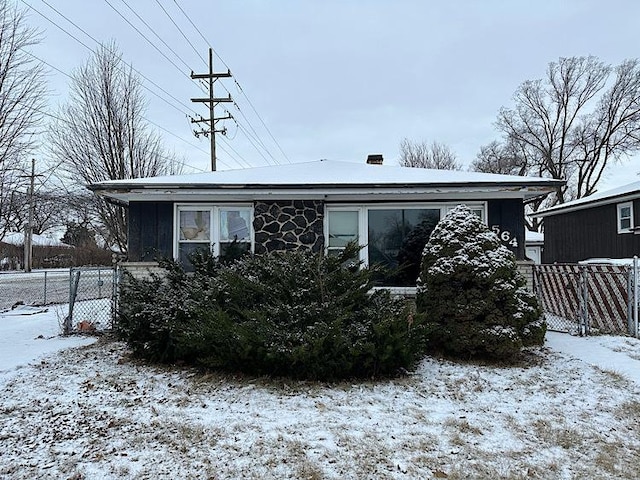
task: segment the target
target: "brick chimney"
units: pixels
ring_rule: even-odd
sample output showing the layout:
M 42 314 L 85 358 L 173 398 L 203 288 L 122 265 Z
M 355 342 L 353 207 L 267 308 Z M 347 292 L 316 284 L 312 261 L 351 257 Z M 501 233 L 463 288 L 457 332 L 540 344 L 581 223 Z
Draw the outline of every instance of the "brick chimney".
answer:
M 366 163 L 372 165 L 382 165 L 383 163 L 383 155 L 381 154 L 369 154 L 367 158 Z

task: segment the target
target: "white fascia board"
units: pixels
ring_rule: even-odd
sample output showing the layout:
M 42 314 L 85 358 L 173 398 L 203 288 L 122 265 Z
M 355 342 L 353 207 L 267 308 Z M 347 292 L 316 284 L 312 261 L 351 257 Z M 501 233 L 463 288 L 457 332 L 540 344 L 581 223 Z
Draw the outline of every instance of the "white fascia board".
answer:
M 536 218 L 543 218 L 549 216 L 568 213 L 581 210 L 613 204 L 628 202 L 631 202 L 636 199 L 640 198 L 640 192 L 634 192 L 617 196 L 609 197 L 601 199 L 597 199 L 590 202 L 585 202 L 574 205 L 560 205 L 541 212 L 532 213 L 528 216 Z
M 435 200 L 449 199 L 458 200 L 481 200 L 505 198 L 518 198 L 522 199 L 540 193 L 518 188 L 510 189 L 504 189 L 493 187 L 478 187 L 476 188 L 421 188 L 411 189 L 383 188 L 345 189 L 341 188 L 327 189 L 280 189 L 276 190 L 262 189 L 234 189 L 230 188 L 221 190 L 193 189 L 152 189 L 148 188 L 123 192 L 106 191 L 96 192 L 100 195 L 123 202 L 132 201 L 156 201 L 187 202 L 204 201 L 208 202 L 217 201 L 246 201 L 279 199 L 286 200 L 362 201 Z

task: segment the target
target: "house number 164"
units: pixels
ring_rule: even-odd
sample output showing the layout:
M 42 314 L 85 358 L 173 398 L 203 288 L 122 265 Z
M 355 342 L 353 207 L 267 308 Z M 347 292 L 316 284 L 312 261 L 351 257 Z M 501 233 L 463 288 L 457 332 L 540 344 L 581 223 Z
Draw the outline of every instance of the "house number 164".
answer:
M 507 230 L 502 230 L 499 225 L 492 225 L 491 230 L 499 237 L 501 241 L 512 247 L 517 248 L 518 246 L 518 242 L 516 238 L 512 236 L 511 232 Z

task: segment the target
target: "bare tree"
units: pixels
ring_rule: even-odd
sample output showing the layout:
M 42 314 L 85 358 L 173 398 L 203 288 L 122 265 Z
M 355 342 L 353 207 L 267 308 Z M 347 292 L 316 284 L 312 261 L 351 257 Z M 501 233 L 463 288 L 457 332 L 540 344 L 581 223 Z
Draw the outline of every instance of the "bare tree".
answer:
M 481 146 L 480 151 L 470 166 L 471 170 L 486 173 L 493 173 L 509 175 L 525 175 L 528 170 L 528 164 L 526 156 L 526 152 L 519 148 L 517 144 L 511 143 L 503 144 L 497 141 L 493 141 L 484 146 Z
M 34 195 L 34 206 L 32 222 L 33 234 L 42 234 L 62 227 L 67 223 L 70 210 L 70 205 L 68 197 L 59 191 L 54 189 L 48 190 L 38 189 Z M 16 190 L 12 196 L 14 206 L 12 210 L 13 214 L 7 223 L 11 231 L 21 231 L 24 225 L 28 222 L 29 210 L 29 199 L 26 187 L 20 191 Z
M 533 208 L 546 207 L 594 193 L 603 173 L 611 164 L 640 149 L 640 63 L 636 60 L 628 60 L 614 68 L 593 57 L 569 57 L 550 63 L 544 79 L 523 82 L 514 95 L 514 108 L 501 108 L 495 125 L 504 135 L 503 143 L 493 143 L 482 148 L 472 167 L 477 170 L 501 172 L 509 164 L 510 173 L 544 176 L 568 181 L 564 187 L 560 187 L 543 202 Z
M 125 63 L 114 44 L 100 46 L 90 60 L 72 75 L 70 100 L 62 109 L 51 133 L 50 140 L 52 153 L 62 164 L 70 179 L 86 184 L 113 179 L 124 179 L 146 177 L 179 172 L 180 166 L 174 155 L 166 151 L 158 134 L 151 130 L 143 116 L 146 108 L 146 102 L 142 94 L 140 80 Z M 97 212 L 109 241 L 126 251 L 127 220 L 123 207 L 101 201 L 97 201 Z
M 638 151 L 640 147 L 640 62 L 636 59 L 624 61 L 613 70 L 615 77 L 612 85 L 601 97 L 595 110 L 592 114 L 581 119 L 581 123 L 575 132 L 575 142 L 577 146 L 575 195 L 579 198 L 590 195 L 594 192 L 607 166 L 625 156 Z
M 19 214 L 19 210 L 26 206 L 26 204 L 18 205 L 16 198 L 22 189 L 26 189 L 25 177 L 21 175 L 21 171 L 17 168 L 2 168 L 2 164 L 0 164 L 0 241 L 9 232 L 21 230 L 21 228 L 16 229 L 17 219 Z
M 10 227 L 7 223 L 14 216 L 12 209 L 15 205 L 13 194 L 22 182 L 19 175 L 24 161 L 35 147 L 36 135 L 42 122 L 44 108 L 46 101 L 45 71 L 40 63 L 28 53 L 28 49 L 39 42 L 38 32 L 27 25 L 25 13 L 8 0 L 0 0 L 0 240 Z
M 413 167 L 450 170 L 462 170 L 461 166 L 457 161 L 456 156 L 447 145 L 433 141 L 430 145 L 425 141 L 413 142 L 405 137 L 400 144 L 400 154 L 399 165 L 407 167 Z

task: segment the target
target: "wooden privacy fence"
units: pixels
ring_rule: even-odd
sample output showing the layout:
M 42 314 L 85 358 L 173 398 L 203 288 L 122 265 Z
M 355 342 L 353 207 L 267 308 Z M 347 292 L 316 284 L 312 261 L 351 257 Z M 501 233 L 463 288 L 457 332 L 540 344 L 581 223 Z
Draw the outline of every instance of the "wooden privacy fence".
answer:
M 591 333 L 606 333 L 627 334 L 638 336 L 638 275 L 633 266 L 600 264 L 555 264 L 551 265 L 536 265 L 534 269 L 535 290 L 542 306 L 549 329 L 587 335 Z

